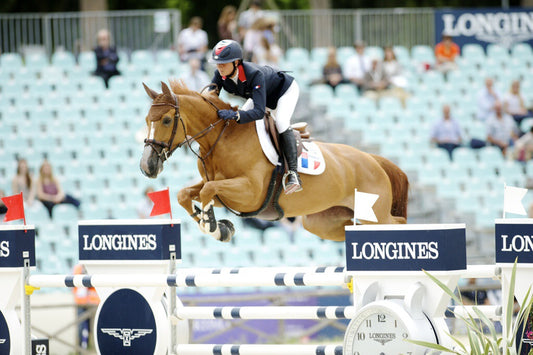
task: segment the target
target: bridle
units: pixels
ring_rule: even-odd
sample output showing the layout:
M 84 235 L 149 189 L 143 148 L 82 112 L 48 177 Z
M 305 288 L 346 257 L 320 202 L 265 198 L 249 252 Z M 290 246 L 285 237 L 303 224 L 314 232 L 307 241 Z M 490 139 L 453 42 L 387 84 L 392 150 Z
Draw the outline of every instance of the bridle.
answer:
M 177 95 L 171 94 L 174 98 L 175 102 L 174 104 L 165 102 L 159 103 L 152 103 L 152 106 L 169 106 L 175 109 L 174 121 L 171 135 L 168 141 L 166 142 L 148 138 L 144 139 L 145 146 L 149 145 L 157 152 L 156 146 L 161 149 L 158 155 L 162 162 L 166 161 L 172 155 L 174 151 L 186 144 L 191 152 L 197 156 L 202 162 L 207 179 L 209 180 L 205 164 L 205 160 L 212 152 L 230 122 L 219 118 L 218 120 L 191 137 L 188 137 L 186 127 L 184 121 L 181 117 L 179 103 Z M 203 157 L 191 147 L 191 142 L 192 142 L 205 136 L 219 124 L 224 122 L 224 126 L 214 143 L 209 150 Z M 176 147 L 172 148 L 178 126 L 178 122 L 180 122 L 184 133 L 184 140 L 176 145 Z M 212 102 L 202 95 L 200 96 L 208 103 L 218 112 L 218 107 Z

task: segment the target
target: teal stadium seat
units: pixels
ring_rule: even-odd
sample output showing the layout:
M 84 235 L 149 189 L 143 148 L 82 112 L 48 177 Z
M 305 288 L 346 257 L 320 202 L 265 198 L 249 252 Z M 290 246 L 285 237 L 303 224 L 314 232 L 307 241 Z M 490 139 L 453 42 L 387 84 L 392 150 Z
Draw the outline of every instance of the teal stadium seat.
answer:
M 376 58 L 380 60 L 383 60 L 384 55 L 384 51 L 382 47 L 376 46 L 367 46 L 365 49 L 365 55 L 366 55 L 370 58 Z
M 346 61 L 346 60 L 353 56 L 356 52 L 355 53 L 355 48 L 351 46 L 345 46 L 337 48 L 337 60 L 342 66 Z
M 56 66 L 65 70 L 69 70 L 73 69 L 76 64 L 75 58 L 73 54 L 69 52 L 63 51 L 57 51 L 59 52 L 54 52 L 51 59 L 51 65 Z
M 500 45 L 496 44 L 488 44 L 486 50 L 487 54 L 486 52 L 488 58 L 495 59 L 505 60 L 509 60 L 509 50 L 506 48 Z
M 310 102 L 312 106 L 321 105 L 327 105 L 333 100 L 334 96 L 333 89 L 329 85 L 323 84 L 318 84 L 310 87 Z
M 155 64 L 155 60 L 154 55 L 151 51 L 145 50 L 136 50 L 132 52 L 131 57 L 131 64 L 134 65 L 139 68 L 144 69 L 148 69 L 152 68 Z
M 157 51 L 155 57 L 158 64 L 163 66 L 170 67 L 179 66 L 180 62 L 177 52 L 169 49 L 164 49 Z
M 78 63 L 79 67 L 80 67 L 87 71 L 93 71 L 95 70 L 97 65 L 96 56 L 94 52 L 90 51 L 84 51 L 86 52 L 81 52 L 78 57 Z
M 288 48 L 285 54 L 285 60 L 291 67 L 299 69 L 306 69 L 309 64 L 309 53 L 306 48 L 296 47 Z
M 328 47 L 313 47 L 310 52 L 310 58 L 312 62 L 320 64 L 321 66 L 325 64 L 327 60 L 328 52 Z
M 411 48 L 411 56 L 412 60 L 416 63 L 428 63 L 433 64 L 435 61 L 434 50 L 428 45 L 416 45 Z
M 45 53 L 31 53 L 25 56 L 25 66 L 28 68 L 37 69 L 41 69 L 49 65 L 49 62 L 47 57 Z
M 474 43 L 469 43 L 464 45 L 463 46 L 461 52 L 462 57 L 467 58 L 470 60 L 475 60 L 482 61 L 484 60 L 486 56 L 483 48 L 480 44 Z
M 360 95 L 358 90 L 356 86 L 351 84 L 339 84 L 335 89 L 335 96 L 345 102 L 351 103 L 355 101 Z
M 393 50 L 398 61 L 400 63 L 403 65 L 407 65 L 410 61 L 410 53 L 408 48 L 404 46 L 400 45 L 395 45 L 397 46 L 393 46 Z
M 23 64 L 21 56 L 17 53 L 4 53 L 0 55 L 0 68 L 2 68 L 2 70 L 7 69 L 11 72 L 16 72 L 22 68 Z

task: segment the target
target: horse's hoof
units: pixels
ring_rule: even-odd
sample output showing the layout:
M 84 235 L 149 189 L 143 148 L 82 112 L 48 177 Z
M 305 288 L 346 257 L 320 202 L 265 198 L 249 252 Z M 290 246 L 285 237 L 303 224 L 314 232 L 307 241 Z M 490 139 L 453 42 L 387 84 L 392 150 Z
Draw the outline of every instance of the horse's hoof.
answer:
M 224 219 L 219 221 L 218 222 L 218 226 L 220 235 L 220 239 L 218 239 L 222 242 L 229 242 L 234 234 L 235 233 L 235 229 L 233 223 L 228 220 Z

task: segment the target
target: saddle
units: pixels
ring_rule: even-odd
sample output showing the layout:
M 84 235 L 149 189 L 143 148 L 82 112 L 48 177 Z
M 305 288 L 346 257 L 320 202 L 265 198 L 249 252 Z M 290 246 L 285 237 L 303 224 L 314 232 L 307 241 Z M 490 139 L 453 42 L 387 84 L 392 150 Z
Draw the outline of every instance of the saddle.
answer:
M 280 162 L 273 170 L 265 200 L 262 205 L 257 211 L 239 214 L 242 217 L 254 217 L 267 220 L 278 220 L 283 218 L 284 212 L 278 202 L 281 193 L 283 189 L 282 184 L 283 175 L 288 168 L 286 160 L 280 147 L 279 133 L 277 130 L 274 119 L 267 110 L 264 119 L 265 127 L 278 154 Z M 310 134 L 307 123 L 302 122 L 291 125 L 292 130 L 295 136 L 297 146 L 298 156 L 300 156 L 304 148 L 302 142 L 311 140 Z

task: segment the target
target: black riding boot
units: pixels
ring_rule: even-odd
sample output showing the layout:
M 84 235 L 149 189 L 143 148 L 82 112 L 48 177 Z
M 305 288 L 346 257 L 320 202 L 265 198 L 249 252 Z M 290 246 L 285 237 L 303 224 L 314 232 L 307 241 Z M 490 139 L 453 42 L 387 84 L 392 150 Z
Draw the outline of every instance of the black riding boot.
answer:
M 291 128 L 280 134 L 281 140 L 281 146 L 284 154 L 287 160 L 289 171 L 286 172 L 283 178 L 283 186 L 286 194 L 290 194 L 302 190 L 300 179 L 298 175 L 297 169 L 298 165 L 297 160 L 297 152 L 296 141 Z

